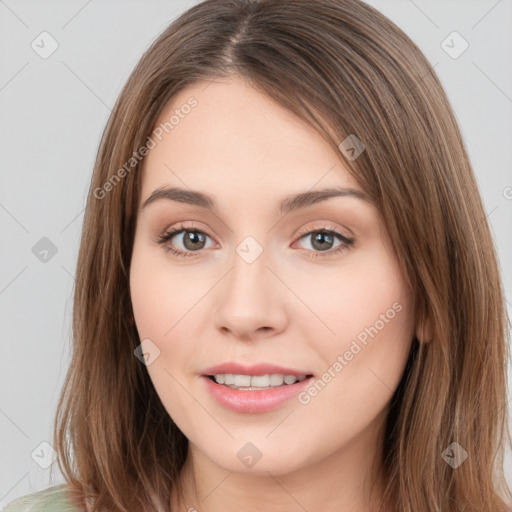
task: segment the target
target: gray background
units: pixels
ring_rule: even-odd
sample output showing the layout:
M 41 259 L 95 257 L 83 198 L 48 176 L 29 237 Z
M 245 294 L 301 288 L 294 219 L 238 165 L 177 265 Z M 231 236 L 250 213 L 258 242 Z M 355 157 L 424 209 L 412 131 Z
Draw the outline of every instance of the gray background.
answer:
M 0 209 L 1 232 L 0 301 L 1 312 L 0 405 L 0 507 L 20 496 L 62 481 L 61 477 L 49 482 L 51 447 L 53 419 L 57 401 L 69 361 L 72 301 L 75 268 L 85 201 L 97 147 L 108 115 L 128 75 L 149 43 L 179 14 L 197 1 L 44 1 L 0 0 L 0 126 L 1 166 Z M 512 153 L 511 149 L 512 133 L 512 0 L 454 0 L 450 1 L 404 0 L 373 0 L 368 2 L 397 23 L 419 46 L 434 66 L 447 92 L 459 122 L 476 173 L 498 249 L 509 308 L 512 315 L 512 269 L 504 263 L 512 261 Z M 34 40 L 39 52 L 52 48 L 50 39 L 40 42 L 44 30 L 59 44 L 57 50 L 45 60 L 30 46 Z M 462 49 L 462 40 L 448 36 L 456 30 L 470 45 L 457 59 L 452 57 Z M 508 481 L 512 486 L 512 455 L 507 451 L 506 470 Z M 50 248 L 44 262 L 33 253 Z

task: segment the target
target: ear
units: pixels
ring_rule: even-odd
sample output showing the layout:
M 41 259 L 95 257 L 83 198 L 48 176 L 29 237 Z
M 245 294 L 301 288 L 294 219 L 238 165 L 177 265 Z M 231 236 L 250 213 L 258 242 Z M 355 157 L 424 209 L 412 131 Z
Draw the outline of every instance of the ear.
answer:
M 426 343 L 431 341 L 433 337 L 433 328 L 432 321 L 430 315 L 425 314 L 418 322 L 415 334 L 419 342 Z

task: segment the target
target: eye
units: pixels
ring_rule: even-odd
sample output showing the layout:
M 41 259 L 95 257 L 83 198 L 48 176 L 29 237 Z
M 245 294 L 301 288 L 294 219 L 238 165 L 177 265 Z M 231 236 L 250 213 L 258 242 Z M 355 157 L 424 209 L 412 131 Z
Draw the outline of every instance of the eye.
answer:
M 299 240 L 310 239 L 310 245 L 313 249 L 308 251 L 309 255 L 314 258 L 331 256 L 349 248 L 353 246 L 354 240 L 349 238 L 335 230 L 327 228 L 320 229 L 309 231 L 300 236 Z M 332 248 L 336 238 L 341 242 L 333 250 Z
M 207 234 L 193 226 L 186 227 L 182 225 L 168 230 L 158 237 L 156 241 L 163 246 L 164 250 L 176 255 L 185 257 L 194 256 L 194 253 L 199 252 L 208 247 L 205 247 L 205 242 L 206 238 L 210 238 Z M 175 238 L 182 241 L 180 243 L 184 245 L 184 249 L 177 249 L 168 243 Z
M 189 257 L 200 253 L 205 247 L 206 238 L 211 238 L 203 231 L 194 226 L 188 226 L 180 225 L 166 231 L 156 239 L 157 243 L 162 245 L 166 251 L 177 256 L 184 257 Z M 315 258 L 332 256 L 350 248 L 354 245 L 354 240 L 330 228 L 320 228 L 303 233 L 298 240 L 307 240 L 309 236 L 311 249 L 306 249 L 309 256 Z M 173 247 L 174 242 L 170 244 L 175 238 L 183 245 L 183 249 Z M 339 245 L 332 247 L 337 238 L 339 241 Z

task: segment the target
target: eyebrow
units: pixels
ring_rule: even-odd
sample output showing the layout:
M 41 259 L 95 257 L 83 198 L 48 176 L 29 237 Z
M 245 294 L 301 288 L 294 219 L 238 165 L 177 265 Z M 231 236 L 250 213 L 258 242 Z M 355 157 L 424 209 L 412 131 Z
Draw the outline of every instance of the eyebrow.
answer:
M 307 191 L 287 196 L 280 202 L 279 211 L 285 213 L 304 208 L 334 197 L 352 197 L 366 202 L 372 204 L 370 198 L 362 191 L 350 188 L 334 187 L 311 191 Z M 141 210 L 158 201 L 164 200 L 184 203 L 206 209 L 212 211 L 217 211 L 217 206 L 214 199 L 208 195 L 202 192 L 176 187 L 159 187 L 153 191 L 151 195 L 144 201 Z

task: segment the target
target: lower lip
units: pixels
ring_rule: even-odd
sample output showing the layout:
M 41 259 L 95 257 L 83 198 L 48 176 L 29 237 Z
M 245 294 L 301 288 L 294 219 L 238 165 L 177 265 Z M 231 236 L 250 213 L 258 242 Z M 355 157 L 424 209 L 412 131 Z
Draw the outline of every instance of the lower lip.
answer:
M 255 390 L 239 390 L 233 389 L 215 382 L 207 376 L 202 376 L 206 383 L 207 390 L 216 401 L 221 405 L 236 412 L 243 413 L 261 413 L 273 410 L 300 393 L 304 389 L 308 386 L 313 377 L 308 377 L 303 380 L 290 385 L 285 385 L 269 389 Z

